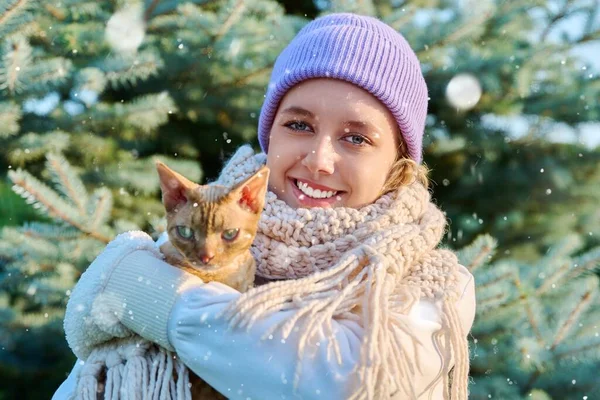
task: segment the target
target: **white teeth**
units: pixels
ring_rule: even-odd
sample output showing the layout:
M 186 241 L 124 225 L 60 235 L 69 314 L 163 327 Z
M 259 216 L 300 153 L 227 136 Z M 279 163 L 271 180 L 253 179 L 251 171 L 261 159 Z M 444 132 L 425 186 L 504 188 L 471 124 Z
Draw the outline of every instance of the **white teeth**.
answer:
M 322 199 L 329 198 L 333 196 L 339 192 L 335 191 L 322 191 L 318 189 L 314 189 L 309 186 L 306 183 L 296 180 L 296 184 L 299 189 L 306 195 L 312 198 L 318 198 Z

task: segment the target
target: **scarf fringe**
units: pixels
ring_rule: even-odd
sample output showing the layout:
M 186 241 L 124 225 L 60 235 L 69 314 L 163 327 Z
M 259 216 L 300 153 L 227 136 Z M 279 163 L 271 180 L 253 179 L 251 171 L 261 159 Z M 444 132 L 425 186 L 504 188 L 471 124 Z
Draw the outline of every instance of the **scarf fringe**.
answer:
M 444 302 L 443 306 L 444 324 L 449 328 L 447 329 L 450 333 L 449 338 L 452 348 L 451 353 L 454 359 L 454 366 L 451 399 L 468 399 L 468 378 L 470 363 L 468 341 L 466 335 L 463 331 L 460 319 L 453 301 L 448 298 Z
M 408 335 L 412 339 L 415 353 L 421 340 L 411 332 L 410 324 L 403 319 L 422 295 L 418 287 L 397 284 L 398 278 L 404 276 L 403 264 L 393 263 L 375 248 L 365 244 L 343 256 L 331 269 L 296 280 L 274 282 L 246 292 L 224 310 L 221 315 L 230 320 L 230 329 L 239 328 L 250 329 L 258 319 L 276 310 L 297 310 L 291 317 L 272 327 L 262 336 L 263 340 L 280 330 L 283 340 L 288 338 L 300 321 L 304 320 L 297 348 L 298 359 L 294 377 L 294 390 L 298 387 L 306 346 L 320 333 L 325 333 L 328 340 L 327 359 L 333 353 L 338 363 L 342 362 L 340 348 L 331 322 L 337 317 L 355 315 L 358 305 L 363 309 L 359 320 L 366 329 L 361 348 L 361 359 L 354 370 L 359 378 L 359 384 L 349 400 L 378 399 L 387 399 L 399 391 L 409 398 L 417 399 L 411 378 L 420 367 L 403 352 L 403 335 Z M 447 294 L 443 303 L 442 329 L 437 332 L 438 347 L 443 349 L 443 368 L 445 399 L 449 399 L 448 386 L 449 361 L 453 355 L 456 359 L 452 389 L 452 399 L 465 400 L 469 367 L 467 342 L 454 304 L 456 297 Z M 438 346 L 442 336 L 448 343 L 444 346 Z M 442 260 L 448 252 L 440 252 L 439 256 Z M 360 262 L 366 259 L 367 265 Z
M 420 368 L 402 352 L 403 335 L 410 335 L 416 349 L 421 340 L 411 332 L 409 323 L 403 319 L 420 297 L 418 288 L 396 284 L 398 277 L 403 275 L 398 264 L 388 268 L 388 260 L 369 245 L 363 245 L 356 250 L 348 253 L 332 268 L 301 279 L 275 282 L 250 290 L 229 305 L 220 315 L 230 320 L 230 329 L 241 328 L 250 329 L 258 319 L 276 310 L 297 310 L 291 317 L 272 327 L 263 336 L 264 340 L 279 330 L 283 339 L 287 339 L 302 319 L 305 323 L 301 331 L 297 350 L 298 358 L 294 378 L 294 389 L 298 388 L 303 358 L 307 344 L 325 330 L 328 341 L 327 355 L 334 354 L 337 362 L 342 363 L 340 348 L 331 322 L 337 317 L 352 315 L 356 316 L 356 308 L 361 307 L 360 323 L 367 327 L 361 348 L 361 360 L 354 369 L 359 379 L 358 389 L 351 395 L 350 400 L 390 398 L 398 389 L 411 398 L 417 398 L 411 377 Z M 444 322 L 452 336 L 461 335 L 461 325 L 454 307 L 444 307 L 445 318 Z M 458 349 L 459 361 L 464 360 L 464 342 L 452 337 L 453 348 Z M 459 383 L 468 373 L 468 367 L 459 363 L 455 375 Z M 464 399 L 462 386 L 454 391 L 453 399 Z M 366 259 L 369 263 L 364 267 L 361 261 Z
M 94 349 L 85 363 L 80 373 L 75 398 L 77 400 L 97 400 L 98 396 L 103 394 L 104 400 L 124 400 L 137 399 L 160 400 L 191 400 L 189 372 L 186 366 L 179 360 L 175 354 L 140 338 L 128 338 L 124 339 L 116 339 Z M 104 384 L 99 383 L 105 374 Z

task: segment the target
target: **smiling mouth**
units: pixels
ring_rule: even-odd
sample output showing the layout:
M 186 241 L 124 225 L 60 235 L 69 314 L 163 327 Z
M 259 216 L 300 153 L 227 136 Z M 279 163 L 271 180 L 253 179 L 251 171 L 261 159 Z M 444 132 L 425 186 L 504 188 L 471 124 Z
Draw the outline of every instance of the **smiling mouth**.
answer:
M 341 191 L 315 189 L 306 183 L 296 179 L 293 180 L 295 186 L 305 195 L 310 198 L 315 199 L 329 199 L 342 193 Z

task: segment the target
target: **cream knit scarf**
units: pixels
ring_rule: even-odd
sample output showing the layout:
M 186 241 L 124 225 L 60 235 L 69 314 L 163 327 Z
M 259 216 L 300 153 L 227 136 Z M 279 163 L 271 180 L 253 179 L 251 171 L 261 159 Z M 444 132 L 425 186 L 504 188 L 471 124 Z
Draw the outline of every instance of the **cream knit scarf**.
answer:
M 374 203 L 359 209 L 344 208 L 324 209 L 292 209 L 269 192 L 252 251 L 257 261 L 257 275 L 268 280 L 278 280 L 245 292 L 222 313 L 234 326 L 249 328 L 256 320 L 278 310 L 296 310 L 292 317 L 266 332 L 263 339 L 279 330 L 285 339 L 297 328 L 300 335 L 294 388 L 303 375 L 300 367 L 305 348 L 322 331 L 328 336 L 328 354 L 334 354 L 336 362 L 341 362 L 340 349 L 330 323 L 335 318 L 353 319 L 364 327 L 360 359 L 355 368 L 357 380 L 351 399 L 388 399 L 393 396 L 405 399 L 416 399 L 418 395 L 412 385 L 414 372 L 419 362 L 406 356 L 401 344 L 403 336 L 408 335 L 417 343 L 421 340 L 412 335 L 407 315 L 414 304 L 423 296 L 442 303 L 442 329 L 433 336 L 434 342 L 443 355 L 444 364 L 440 373 L 444 380 L 444 399 L 466 400 L 469 363 L 467 339 L 454 304 L 459 299 L 457 258 L 451 251 L 436 248 L 444 233 L 446 222 L 444 214 L 431 202 L 427 188 L 415 183 L 383 196 Z M 243 146 L 230 160 L 216 183 L 231 186 L 249 176 L 265 163 L 266 155 L 254 154 L 250 146 Z M 143 374 L 138 371 L 138 382 L 150 382 L 142 376 L 160 374 L 163 380 L 152 379 L 154 393 L 164 393 L 159 398 L 189 399 L 189 394 L 180 363 L 176 362 L 166 370 Z M 165 349 L 139 355 L 137 363 L 142 371 L 156 365 L 156 359 L 171 359 Z M 107 385 L 115 394 L 111 399 L 120 398 L 115 383 L 124 379 L 109 376 L 111 384 Z M 91 355 L 106 360 L 105 348 L 99 347 Z M 451 386 L 449 380 L 451 356 L 455 363 Z M 84 386 L 80 380 L 77 398 L 93 398 L 81 395 Z M 110 345 L 109 354 L 117 352 L 115 345 Z
M 254 289 L 244 294 L 225 311 L 233 326 L 248 327 L 259 318 L 277 310 L 286 309 L 296 310 L 293 317 L 265 333 L 265 338 L 280 328 L 285 340 L 297 325 L 301 334 L 299 343 L 295 385 L 301 377 L 300 367 L 305 346 L 324 328 L 329 337 L 328 350 L 341 362 L 340 350 L 331 326 L 332 319 L 341 318 L 356 320 L 365 328 L 360 359 L 355 369 L 359 379 L 351 399 L 388 399 L 393 395 L 403 394 L 402 399 L 418 397 L 411 384 L 416 361 L 406 357 L 401 344 L 401 335 L 411 335 L 407 314 L 415 303 L 424 296 L 443 303 L 442 328 L 432 339 L 443 353 L 444 398 L 451 398 L 448 377 L 451 367 L 447 364 L 452 354 L 455 363 L 451 393 L 453 399 L 466 400 L 469 364 L 468 343 L 454 305 L 460 296 L 458 286 L 458 260 L 452 251 L 437 248 L 446 227 L 446 217 L 430 200 L 430 193 L 418 182 L 381 196 L 375 203 L 359 209 L 345 208 L 321 209 L 293 209 L 269 192 L 252 250 L 257 263 L 257 275 L 270 280 L 281 280 Z M 241 148 L 224 168 L 218 183 L 229 186 L 244 179 L 265 163 L 265 154 L 254 155 L 250 146 Z

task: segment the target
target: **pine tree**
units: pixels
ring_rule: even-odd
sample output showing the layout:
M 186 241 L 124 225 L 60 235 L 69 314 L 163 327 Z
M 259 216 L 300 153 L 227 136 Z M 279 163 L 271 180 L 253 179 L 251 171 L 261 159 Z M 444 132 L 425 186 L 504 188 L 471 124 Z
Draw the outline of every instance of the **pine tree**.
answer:
M 476 323 L 471 333 L 471 371 L 470 399 L 588 399 L 597 398 L 600 394 L 597 372 L 600 365 L 600 282 L 597 274 L 600 263 L 600 246 L 575 256 L 571 255 L 582 247 L 580 236 L 572 235 L 557 242 L 548 253 L 534 263 L 527 263 L 507 258 L 485 264 L 486 259 L 491 258 L 497 242 L 486 234 L 459 252 L 460 261 L 476 276 L 477 306 Z

